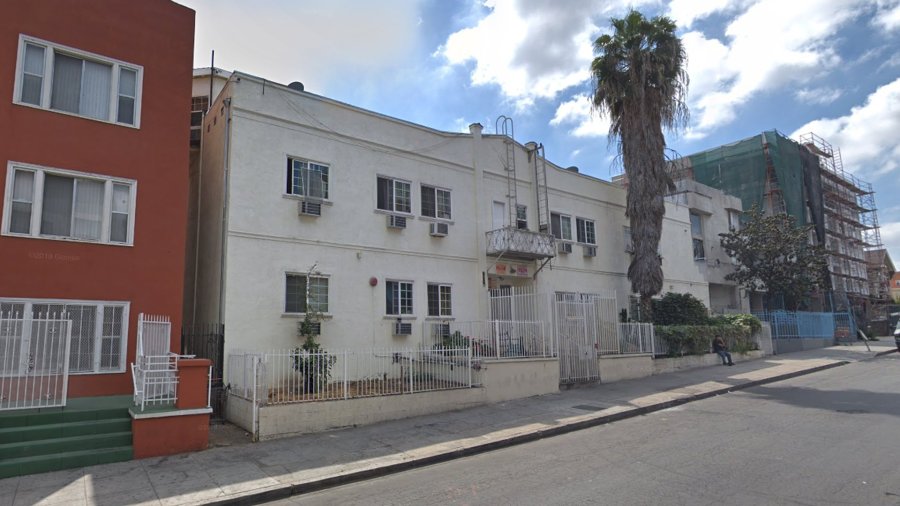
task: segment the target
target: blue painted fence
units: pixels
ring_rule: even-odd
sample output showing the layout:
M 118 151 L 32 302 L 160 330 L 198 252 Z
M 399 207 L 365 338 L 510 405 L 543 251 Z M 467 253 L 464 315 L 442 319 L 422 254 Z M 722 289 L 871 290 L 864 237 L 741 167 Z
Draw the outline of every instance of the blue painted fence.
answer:
M 770 323 L 773 339 L 792 339 L 855 340 L 856 332 L 856 325 L 850 314 L 846 312 L 830 313 L 775 310 L 770 312 L 753 312 L 760 320 Z

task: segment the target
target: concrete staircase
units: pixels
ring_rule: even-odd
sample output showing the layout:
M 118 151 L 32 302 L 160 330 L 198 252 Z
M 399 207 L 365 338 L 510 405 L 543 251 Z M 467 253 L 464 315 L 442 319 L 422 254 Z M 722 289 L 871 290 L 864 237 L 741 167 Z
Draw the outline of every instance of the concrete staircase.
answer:
M 131 395 L 71 399 L 65 408 L 49 408 L 0 412 L 0 478 L 82 467 L 97 464 L 125 461 L 132 459 L 132 439 L 131 420 L 128 410 L 131 400 Z

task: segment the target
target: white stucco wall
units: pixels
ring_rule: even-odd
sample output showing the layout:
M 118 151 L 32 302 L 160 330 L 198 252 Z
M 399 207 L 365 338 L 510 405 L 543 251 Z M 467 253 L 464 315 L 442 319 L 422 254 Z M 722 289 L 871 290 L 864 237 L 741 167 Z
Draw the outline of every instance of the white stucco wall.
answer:
M 214 106 L 204 147 L 198 306 L 202 308 L 198 321 L 215 321 L 218 299 L 219 253 L 225 248 L 225 300 L 226 354 L 234 348 L 264 350 L 298 346 L 297 315 L 284 315 L 285 273 L 304 273 L 311 267 L 329 279 L 329 307 L 320 341 L 330 348 L 370 346 L 418 346 L 423 343 L 423 325 L 428 320 L 426 284 L 432 282 L 452 284 L 453 318 L 460 322 L 486 319 L 486 279 L 497 259 L 485 256 L 484 234 L 493 228 L 492 201 L 506 201 L 507 181 L 500 155 L 506 152 L 501 136 L 441 132 L 235 73 Z M 616 290 L 620 308 L 627 307 L 630 285 L 625 274 L 629 261 L 623 235 L 625 190 L 592 177 L 560 169 L 548 162 L 549 210 L 572 215 L 573 237 L 576 216 L 591 219 L 596 225 L 598 256 L 585 258 L 577 245 L 572 254 L 556 257 L 534 277 L 540 262 L 527 262 L 530 276 L 505 279 L 503 283 L 532 285 L 538 292 Z M 686 208 L 667 205 L 661 248 L 665 278 L 664 291 L 690 292 L 708 304 L 708 287 L 690 254 L 689 225 Z M 318 218 L 297 215 L 298 199 L 285 193 L 287 156 L 299 157 L 329 165 L 329 198 Z M 412 206 L 406 230 L 388 229 L 385 213 L 376 209 L 376 179 L 379 174 L 411 182 Z M 414 324 L 412 336 L 394 337 L 390 329 L 396 318 L 385 315 L 385 280 L 401 280 L 414 282 L 414 314 L 403 319 Z M 432 220 L 421 216 L 421 184 L 452 190 L 452 218 L 448 237 L 430 237 L 427 227 Z M 518 203 L 527 205 L 529 229 L 538 230 L 537 204 L 528 152 L 522 144 L 515 144 Z M 219 236 L 223 219 L 228 229 L 224 244 Z M 231 132 L 226 141 L 225 126 L 230 111 Z M 228 186 L 224 191 L 226 151 Z M 221 100 L 231 98 L 230 110 Z

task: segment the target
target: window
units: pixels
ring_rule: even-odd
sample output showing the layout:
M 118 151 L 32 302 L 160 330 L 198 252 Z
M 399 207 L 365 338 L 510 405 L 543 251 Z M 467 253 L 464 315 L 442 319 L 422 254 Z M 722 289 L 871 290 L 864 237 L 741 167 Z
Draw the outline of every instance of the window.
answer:
M 4 211 L 3 233 L 45 238 L 77 240 L 113 244 L 132 244 L 135 182 L 57 169 L 48 169 L 20 164 L 9 164 L 6 193 L 8 202 Z
M 692 236 L 702 238 L 703 234 L 702 227 L 702 220 L 700 215 L 692 212 L 689 215 L 690 219 L 691 229 Z
M 520 230 L 528 230 L 527 219 L 527 205 L 517 204 L 516 207 L 516 228 Z
M 699 214 L 690 211 L 689 215 L 691 226 L 693 256 L 694 260 L 705 260 L 705 254 L 703 237 L 702 218 Z
M 0 314 L 11 312 L 20 315 L 29 315 L 34 319 L 63 317 L 72 321 L 70 348 L 69 372 L 73 374 L 118 373 L 125 371 L 125 354 L 129 304 L 124 302 L 102 302 L 90 301 L 83 302 L 48 300 L 0 300 Z M 19 335 L 3 335 L 8 339 L 12 337 L 27 342 L 27 337 L 31 335 L 28 326 L 32 324 L 26 320 L 25 324 L 7 328 L 7 334 L 11 331 Z
M 401 213 L 411 213 L 411 186 L 409 182 L 379 176 L 377 179 L 377 209 Z
M 26 36 L 20 36 L 20 51 L 16 83 L 15 102 L 104 121 L 127 125 L 138 126 L 139 120 L 142 67 L 88 53 Z
M 289 157 L 287 161 L 287 193 L 308 198 L 319 199 L 328 199 L 328 190 L 329 166 L 297 158 Z
M 577 240 L 579 243 L 590 244 L 596 244 L 595 227 L 594 221 L 581 218 L 576 218 Z
M 740 221 L 740 211 L 730 209 L 727 210 L 728 216 L 728 226 L 730 231 L 735 231 L 740 230 L 741 226 Z
M 704 244 L 702 239 L 697 239 L 692 239 L 693 251 L 693 256 L 694 260 L 705 260 Z
M 302 314 L 307 313 L 307 300 L 312 311 L 319 313 L 328 313 L 328 278 L 321 276 L 309 276 L 301 274 L 290 274 L 286 274 L 285 305 L 284 312 Z
M 447 317 L 452 316 L 451 293 L 451 285 L 446 284 L 428 283 L 427 288 L 428 316 Z
M 421 212 L 422 216 L 451 220 L 451 206 L 450 191 L 425 185 L 421 185 Z
M 572 240 L 571 227 L 571 217 L 569 216 L 556 213 L 551 213 L 551 233 L 556 239 L 570 241 Z
M 386 281 L 386 314 L 396 316 L 409 315 L 413 315 L 413 283 L 406 281 Z
M 190 134 L 190 146 L 200 146 L 203 118 L 209 106 L 209 96 L 200 96 L 191 98 L 191 112 L 190 123 L 191 127 Z

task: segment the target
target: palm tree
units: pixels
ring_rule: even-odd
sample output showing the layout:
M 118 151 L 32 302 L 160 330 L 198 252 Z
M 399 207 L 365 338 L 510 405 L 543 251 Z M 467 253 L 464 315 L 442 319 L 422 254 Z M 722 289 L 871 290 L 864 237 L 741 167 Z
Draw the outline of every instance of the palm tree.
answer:
M 665 141 L 662 128 L 674 130 L 685 125 L 688 119 L 688 110 L 685 102 L 689 79 L 685 69 L 686 55 L 682 42 L 675 34 L 676 23 L 666 17 L 655 17 L 649 20 L 633 9 L 623 18 L 610 20 L 615 33 L 601 36 L 594 42 L 595 57 L 591 65 L 593 88 L 593 109 L 610 119 L 609 140 L 617 142 L 618 153 L 621 158 L 628 183 L 625 213 L 630 222 L 634 252 L 627 274 L 632 286 L 632 291 L 640 294 L 642 320 L 650 319 L 652 296 L 660 292 L 663 284 L 662 259 L 658 253 L 664 209 L 664 195 L 674 187 L 666 170 Z

